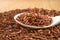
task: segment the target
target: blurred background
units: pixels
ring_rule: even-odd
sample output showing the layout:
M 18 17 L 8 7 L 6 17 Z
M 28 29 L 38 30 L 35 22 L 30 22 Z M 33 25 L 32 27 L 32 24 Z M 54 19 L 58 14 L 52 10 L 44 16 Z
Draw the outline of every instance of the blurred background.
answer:
M 8 11 L 11 10 L 20 9 L 33 8 L 35 7 L 38 8 L 51 9 L 60 10 L 60 0 L 0 0 L 0 12 Z

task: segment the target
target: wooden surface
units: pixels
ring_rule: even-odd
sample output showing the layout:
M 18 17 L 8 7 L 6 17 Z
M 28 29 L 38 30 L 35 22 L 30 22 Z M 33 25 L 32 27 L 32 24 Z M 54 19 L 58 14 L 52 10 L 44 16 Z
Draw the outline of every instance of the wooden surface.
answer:
M 9 11 L 9 10 L 20 9 L 32 8 L 36 7 L 39 8 L 52 9 L 60 10 L 60 0 L 0 0 L 0 12 Z

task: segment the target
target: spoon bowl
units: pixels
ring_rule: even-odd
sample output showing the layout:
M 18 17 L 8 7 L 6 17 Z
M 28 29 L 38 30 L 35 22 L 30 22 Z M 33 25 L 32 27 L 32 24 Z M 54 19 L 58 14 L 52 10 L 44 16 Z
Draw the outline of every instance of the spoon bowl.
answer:
M 52 23 L 50 25 L 41 27 L 37 26 L 32 26 L 24 24 L 17 20 L 15 19 L 22 14 L 24 13 L 20 13 L 14 16 L 14 20 L 21 25 L 25 27 L 37 29 L 44 28 L 52 27 L 57 24 L 60 23 L 60 16 L 52 17 L 51 16 L 52 20 Z

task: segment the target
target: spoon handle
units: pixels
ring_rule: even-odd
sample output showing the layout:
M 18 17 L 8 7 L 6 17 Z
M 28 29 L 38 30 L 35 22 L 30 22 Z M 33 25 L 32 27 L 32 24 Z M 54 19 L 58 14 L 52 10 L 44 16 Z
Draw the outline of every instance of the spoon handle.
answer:
M 55 16 L 55 20 L 59 22 L 60 22 L 60 16 Z

